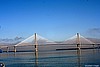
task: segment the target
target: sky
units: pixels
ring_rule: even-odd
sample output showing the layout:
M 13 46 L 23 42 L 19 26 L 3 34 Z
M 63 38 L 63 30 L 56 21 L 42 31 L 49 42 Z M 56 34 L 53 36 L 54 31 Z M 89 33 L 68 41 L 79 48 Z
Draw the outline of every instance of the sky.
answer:
M 35 33 L 39 34 L 41 36 L 51 40 L 57 41 L 61 41 L 65 40 L 70 37 L 76 34 L 77 32 L 86 37 L 89 37 L 100 38 L 100 4 L 100 0 L 0 0 L 0 38 L 13 38 L 17 36 L 26 38 L 34 34 Z

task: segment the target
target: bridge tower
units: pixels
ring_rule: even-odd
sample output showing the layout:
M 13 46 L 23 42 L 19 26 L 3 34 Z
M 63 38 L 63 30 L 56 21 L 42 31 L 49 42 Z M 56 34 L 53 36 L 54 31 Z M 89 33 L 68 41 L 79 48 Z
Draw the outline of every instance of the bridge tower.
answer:
M 7 45 L 7 52 L 9 52 L 9 47 Z
M 37 34 L 35 32 L 35 41 L 34 39 L 35 47 L 35 67 L 39 66 L 38 65 L 38 47 L 37 38 Z
M 14 46 L 14 52 L 16 52 L 16 46 Z
M 38 47 L 37 38 L 37 34 L 35 32 L 35 51 L 38 51 Z
M 80 51 L 80 37 L 78 32 L 77 34 L 77 40 L 76 38 L 77 45 L 77 47 Z

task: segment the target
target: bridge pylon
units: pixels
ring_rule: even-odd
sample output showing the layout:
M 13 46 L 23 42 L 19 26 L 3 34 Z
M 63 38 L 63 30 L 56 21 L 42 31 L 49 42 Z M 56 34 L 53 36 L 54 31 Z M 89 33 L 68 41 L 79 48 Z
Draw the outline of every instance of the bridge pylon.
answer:
M 14 52 L 16 52 L 16 46 L 14 46 Z
M 38 51 L 38 47 L 37 38 L 37 34 L 35 32 L 35 43 L 34 41 L 35 45 L 35 51 Z
M 77 34 L 77 40 L 76 38 L 77 45 L 77 47 L 80 51 L 80 36 L 78 32 Z

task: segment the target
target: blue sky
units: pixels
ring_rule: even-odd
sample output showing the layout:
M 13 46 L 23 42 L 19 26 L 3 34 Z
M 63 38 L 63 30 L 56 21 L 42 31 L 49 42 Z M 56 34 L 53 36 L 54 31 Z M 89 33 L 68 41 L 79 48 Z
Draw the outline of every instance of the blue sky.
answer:
M 25 38 L 30 36 L 35 33 L 35 32 L 44 37 L 51 40 L 60 41 L 64 40 L 74 35 L 78 32 L 83 35 L 89 37 L 99 37 L 100 29 L 100 0 L 0 0 L 0 27 L 1 25 L 0 32 L 0 38 L 13 38 L 17 36 L 21 37 L 25 37 Z M 92 30 L 92 35 L 91 33 Z

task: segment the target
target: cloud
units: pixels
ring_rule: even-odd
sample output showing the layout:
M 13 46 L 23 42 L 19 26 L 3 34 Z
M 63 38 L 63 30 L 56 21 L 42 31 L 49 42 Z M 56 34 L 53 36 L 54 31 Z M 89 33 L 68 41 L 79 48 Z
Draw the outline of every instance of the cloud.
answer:
M 16 37 L 13 39 L 18 40 L 25 39 L 22 37 Z
M 100 38 L 100 28 L 90 28 L 92 29 L 88 29 L 86 33 L 90 36 L 95 37 L 99 38 L 98 37 Z
M 100 28 L 93 28 L 91 29 L 88 30 L 89 33 L 100 34 Z

